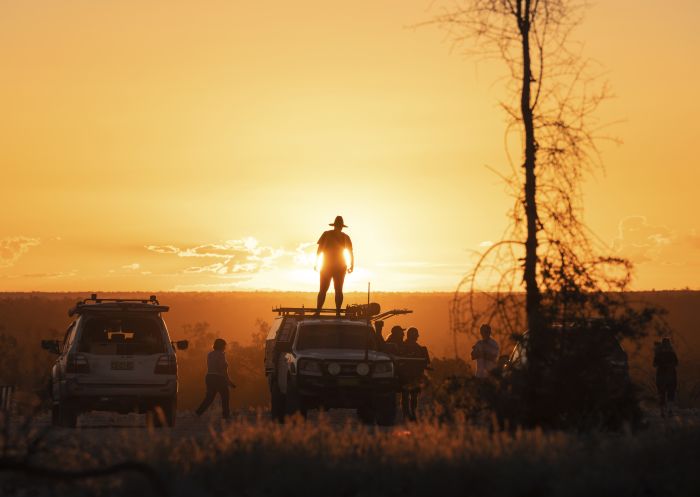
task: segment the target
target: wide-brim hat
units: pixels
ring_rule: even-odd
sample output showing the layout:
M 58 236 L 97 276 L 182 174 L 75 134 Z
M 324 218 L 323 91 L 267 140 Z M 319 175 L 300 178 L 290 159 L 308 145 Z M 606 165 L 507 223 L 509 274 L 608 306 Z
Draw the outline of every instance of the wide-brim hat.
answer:
M 342 216 L 336 216 L 336 217 L 333 223 L 329 223 L 329 226 L 336 226 L 340 225 L 345 228 L 348 227 L 348 226 L 344 224 L 344 221 Z

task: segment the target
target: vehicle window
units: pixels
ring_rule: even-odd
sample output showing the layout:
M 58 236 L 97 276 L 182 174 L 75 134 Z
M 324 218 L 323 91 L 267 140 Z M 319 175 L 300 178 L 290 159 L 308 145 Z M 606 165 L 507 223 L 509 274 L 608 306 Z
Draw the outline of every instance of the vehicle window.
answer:
M 376 343 L 371 329 L 365 326 L 352 326 L 333 324 L 320 324 L 300 327 L 297 342 L 297 349 L 301 350 L 306 349 L 326 348 L 347 349 L 365 349 L 368 345 L 371 350 L 376 350 Z
M 280 331 L 278 341 L 283 342 L 287 342 L 291 341 L 294 328 L 296 326 L 296 322 L 290 319 L 285 322 L 283 327 Z
M 83 328 L 79 346 L 81 352 L 104 355 L 147 355 L 165 352 L 165 344 L 163 339 L 162 324 L 158 318 L 151 316 L 89 316 Z
M 266 340 L 274 340 L 276 337 L 278 329 L 279 330 L 281 323 L 282 325 L 283 319 L 281 318 L 276 318 L 274 321 L 266 338 Z
M 76 325 L 75 327 L 76 322 L 74 320 L 69 326 L 65 333 L 62 346 L 62 350 L 65 351 L 69 349 L 75 336 Z

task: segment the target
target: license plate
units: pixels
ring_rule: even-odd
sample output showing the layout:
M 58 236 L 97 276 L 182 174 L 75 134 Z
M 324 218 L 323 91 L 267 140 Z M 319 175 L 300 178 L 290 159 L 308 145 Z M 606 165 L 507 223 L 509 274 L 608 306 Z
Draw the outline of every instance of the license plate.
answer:
M 340 386 L 354 386 L 359 384 L 359 381 L 356 379 L 345 379 L 341 378 L 337 380 L 337 384 Z
M 130 361 L 112 361 L 111 364 L 111 369 L 114 370 L 133 370 L 134 366 L 134 363 Z

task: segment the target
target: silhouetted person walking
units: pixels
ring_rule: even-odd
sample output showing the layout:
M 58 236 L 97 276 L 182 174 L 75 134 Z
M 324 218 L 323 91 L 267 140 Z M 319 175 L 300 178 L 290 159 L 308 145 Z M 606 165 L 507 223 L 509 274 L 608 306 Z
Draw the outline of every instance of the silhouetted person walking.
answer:
M 656 369 L 656 382 L 662 416 L 666 415 L 668 406 L 668 413 L 671 413 L 671 406 L 675 399 L 677 387 L 677 375 L 676 370 L 678 363 L 677 357 L 669 338 L 663 338 L 662 342 L 655 348 L 653 364 Z
M 207 356 L 207 374 L 205 378 L 206 390 L 206 394 L 204 399 L 196 411 L 197 416 L 201 416 L 213 402 L 218 393 L 222 403 L 222 413 L 224 419 L 228 419 L 230 415 L 229 398 L 229 387 L 235 388 L 228 375 L 228 365 L 224 353 L 226 346 L 226 341 L 218 337 L 214 342 L 213 349 Z
M 317 315 L 322 308 L 332 279 L 334 284 L 336 310 L 338 316 L 343 302 L 343 286 L 346 273 L 352 273 L 354 266 L 354 257 L 351 239 L 348 235 L 342 232 L 343 228 L 347 227 L 344 223 L 342 216 L 336 216 L 334 223 L 328 224 L 335 229 L 325 231 L 318 240 L 317 259 L 319 254 L 323 254 L 323 260 L 320 272 L 320 288 L 317 300 Z M 344 253 L 347 248 L 350 258 L 350 266 L 348 267 Z
M 402 384 L 402 408 L 404 420 L 416 421 L 417 418 L 416 413 L 418 399 L 425 370 L 429 365 L 430 361 L 427 348 L 418 344 L 418 340 L 419 334 L 417 328 L 411 326 L 406 333 L 406 339 L 400 348 L 400 353 L 401 357 L 417 361 L 412 361 Z
M 471 353 L 471 358 L 476 361 L 476 372 L 475 376 L 478 378 L 486 378 L 492 370 L 496 367 L 499 353 L 499 345 L 491 336 L 491 327 L 487 324 L 483 324 L 480 328 L 480 333 L 482 337 L 474 346 Z

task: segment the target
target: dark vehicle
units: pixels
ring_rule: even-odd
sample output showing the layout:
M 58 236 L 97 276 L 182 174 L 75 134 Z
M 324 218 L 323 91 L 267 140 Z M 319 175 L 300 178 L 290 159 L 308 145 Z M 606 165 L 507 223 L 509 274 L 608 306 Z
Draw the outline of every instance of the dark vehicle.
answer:
M 537 408 L 545 412 L 538 415 L 541 420 L 550 416 L 552 424 L 577 424 L 618 426 L 637 417 L 638 408 L 629 373 L 628 357 L 612 330 L 600 322 L 592 320 L 584 323 L 572 324 L 556 324 L 539 335 L 539 349 L 542 353 L 538 371 L 528 371 L 531 362 L 527 356 L 533 335 L 526 331 L 520 338 L 502 369 L 502 376 L 514 392 L 518 392 L 519 383 L 534 381 L 536 385 L 533 394 L 539 399 Z
M 394 310 L 380 314 L 378 303 L 367 306 L 350 306 L 341 313 L 341 317 L 336 317 L 336 310 L 322 310 L 317 316 L 302 308 L 281 308 L 273 310 L 278 313 L 266 340 L 265 361 L 265 371 L 270 389 L 272 416 L 278 420 L 298 412 L 305 416 L 308 409 L 354 408 L 363 422 L 391 425 L 394 421 L 396 410 L 396 393 L 400 387 L 392 357 L 379 349 L 379 341 L 370 322 L 411 312 L 407 310 Z
M 74 319 L 68 328 L 62 341 L 54 340 L 42 340 L 42 348 L 58 355 L 51 374 L 52 420 L 55 426 L 75 427 L 79 414 L 94 410 L 123 413 L 134 412 L 146 412 L 152 414 L 154 425 L 159 426 L 164 423 L 170 426 L 174 425 L 177 406 L 177 360 L 174 350 L 187 348 L 187 341 L 172 343 L 161 314 L 170 309 L 160 304 L 154 295 L 145 300 L 99 299 L 93 294 L 91 298 L 78 303 L 68 314 Z

